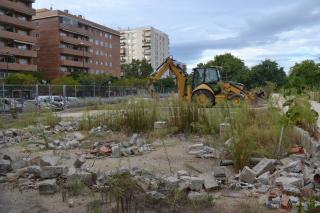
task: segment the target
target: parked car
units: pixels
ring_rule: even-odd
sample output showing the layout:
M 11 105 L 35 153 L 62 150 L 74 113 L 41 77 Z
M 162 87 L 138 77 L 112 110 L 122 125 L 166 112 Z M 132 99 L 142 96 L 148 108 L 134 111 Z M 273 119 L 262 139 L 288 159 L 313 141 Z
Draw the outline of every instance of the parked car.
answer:
M 12 110 L 16 110 L 18 112 L 22 112 L 23 110 L 23 104 L 24 100 L 22 99 L 6 98 L 0 98 L 0 112 L 10 112 Z
M 41 108 L 49 108 L 55 111 L 59 111 L 64 109 L 65 105 L 64 98 L 61 96 L 38 96 L 35 100 L 37 105 Z

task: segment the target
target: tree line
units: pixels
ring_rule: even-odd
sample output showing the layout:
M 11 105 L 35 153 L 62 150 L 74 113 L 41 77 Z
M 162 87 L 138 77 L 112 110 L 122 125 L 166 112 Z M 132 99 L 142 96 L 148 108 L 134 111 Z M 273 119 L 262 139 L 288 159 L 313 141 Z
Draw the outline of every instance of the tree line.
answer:
M 211 60 L 206 63 L 202 63 L 198 64 L 198 67 L 204 67 L 217 66 L 221 67 L 221 77 L 225 80 L 233 81 L 245 84 L 249 88 L 263 87 L 271 83 L 275 85 L 276 88 L 295 88 L 299 93 L 307 89 L 319 89 L 320 85 L 320 64 L 312 60 L 306 60 L 296 64 L 291 67 L 287 75 L 283 68 L 274 60 L 267 59 L 250 68 L 247 66 L 243 60 L 229 53 L 224 53 L 226 54 L 217 55 Z M 113 86 L 143 87 L 147 85 L 148 77 L 153 71 L 151 65 L 145 60 L 134 60 L 130 63 L 121 65 L 121 70 L 123 74 L 123 77 L 117 78 L 107 74 L 102 74 L 98 75 L 94 74 L 85 74 L 73 73 L 68 76 L 64 76 L 50 81 L 50 84 L 63 85 L 94 85 L 103 86 L 108 85 L 110 81 Z M 41 83 L 44 78 L 40 73 L 35 75 L 27 74 L 13 74 L 8 76 L 5 80 L 5 84 L 32 84 Z M 167 88 L 175 87 L 175 83 L 174 79 L 169 77 L 169 78 L 162 79 L 155 85 Z

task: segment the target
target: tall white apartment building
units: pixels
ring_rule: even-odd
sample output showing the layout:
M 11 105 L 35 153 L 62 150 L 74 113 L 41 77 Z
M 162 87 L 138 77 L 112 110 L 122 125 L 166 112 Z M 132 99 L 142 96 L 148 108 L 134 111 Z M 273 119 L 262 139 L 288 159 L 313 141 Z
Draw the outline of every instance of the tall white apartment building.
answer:
M 126 63 L 130 63 L 134 59 L 142 60 L 145 59 L 150 63 L 155 71 L 164 61 L 169 55 L 169 39 L 168 35 L 152 27 L 143 27 L 145 28 L 140 28 L 124 30 L 120 30 L 120 55 L 122 64 Z

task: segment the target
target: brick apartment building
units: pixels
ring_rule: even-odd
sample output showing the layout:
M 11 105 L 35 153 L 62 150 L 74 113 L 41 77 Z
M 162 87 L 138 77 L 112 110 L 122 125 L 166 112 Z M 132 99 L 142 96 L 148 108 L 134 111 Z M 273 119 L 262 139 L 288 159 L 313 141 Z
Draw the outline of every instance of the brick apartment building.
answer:
M 4 79 L 4 77 L 10 73 L 33 73 L 37 71 L 37 65 L 35 64 L 37 53 L 35 48 L 36 38 L 32 36 L 32 32 L 35 28 L 32 22 L 32 17 L 36 11 L 32 7 L 32 3 L 34 3 L 34 0 L 0 0 L 0 79 Z
M 37 28 L 36 35 L 39 49 L 38 53 L 39 57 L 37 62 L 39 71 L 45 73 L 47 77 L 51 79 L 74 72 L 85 72 L 99 74 L 106 73 L 115 76 L 120 76 L 120 32 L 87 20 L 82 15 L 76 16 L 71 14 L 66 10 L 64 11 L 56 10 L 41 9 L 36 11 L 36 15 L 33 17 L 33 21 Z

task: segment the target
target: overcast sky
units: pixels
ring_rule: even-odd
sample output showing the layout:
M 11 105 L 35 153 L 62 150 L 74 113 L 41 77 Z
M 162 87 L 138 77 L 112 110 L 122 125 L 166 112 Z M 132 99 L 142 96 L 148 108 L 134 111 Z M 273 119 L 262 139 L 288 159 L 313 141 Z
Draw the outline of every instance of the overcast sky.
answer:
M 191 68 L 200 62 L 205 62 L 211 59 L 217 54 L 229 52 L 243 59 L 248 66 L 252 66 L 267 58 L 276 61 L 287 70 L 296 62 L 306 59 L 312 59 L 319 62 L 320 52 L 320 0 L 200 0 L 116 0 L 36 0 L 34 8 L 42 8 L 67 9 L 74 14 L 83 15 L 88 19 L 115 29 L 122 28 L 146 26 L 152 26 L 168 34 L 170 38 L 170 51 L 174 58 L 187 64 Z

